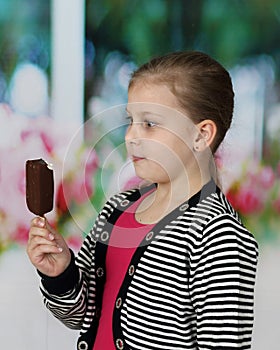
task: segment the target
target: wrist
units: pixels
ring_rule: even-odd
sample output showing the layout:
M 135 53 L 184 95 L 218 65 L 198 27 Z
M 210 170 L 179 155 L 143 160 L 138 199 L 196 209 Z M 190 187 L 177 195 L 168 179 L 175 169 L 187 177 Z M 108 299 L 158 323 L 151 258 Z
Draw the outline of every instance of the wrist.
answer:
M 79 280 L 79 270 L 75 263 L 75 256 L 72 250 L 68 250 L 70 251 L 70 259 L 69 263 L 65 269 L 62 273 L 56 276 L 52 277 L 53 276 L 48 276 L 37 270 L 38 273 L 41 278 L 41 281 L 44 288 L 51 294 L 61 295 L 67 292 L 75 287 Z

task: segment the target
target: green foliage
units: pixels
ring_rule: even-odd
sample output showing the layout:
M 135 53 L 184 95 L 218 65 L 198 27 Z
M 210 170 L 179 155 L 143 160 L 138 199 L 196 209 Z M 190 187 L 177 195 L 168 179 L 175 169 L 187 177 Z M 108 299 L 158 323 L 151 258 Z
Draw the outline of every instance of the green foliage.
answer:
M 103 1 L 87 0 L 87 36 L 104 56 L 108 51 L 119 50 L 133 58 L 136 63 L 142 62 L 155 55 L 170 51 L 190 48 L 202 50 L 211 53 L 226 64 L 232 65 L 242 58 L 262 53 L 270 54 L 275 56 L 279 53 L 280 15 L 280 2 L 276 0 L 200 0 L 196 1 L 190 0 L 135 0 L 125 1 L 109 0 Z
M 26 61 L 32 62 L 37 64 L 47 71 L 49 67 L 50 33 L 50 1 L 39 2 L 36 0 L 0 0 L 0 73 L 2 72 L 8 80 L 12 74 L 17 64 Z
M 145 60 L 153 54 L 154 50 L 160 51 L 164 46 L 166 30 L 168 25 L 166 21 L 168 17 L 167 5 L 166 1 L 156 0 L 151 1 L 147 0 L 137 1 L 107 1 L 102 2 L 88 0 L 86 12 L 87 24 L 86 28 L 87 36 L 94 44 L 102 56 L 111 51 L 118 50 L 130 56 L 137 62 Z
M 279 40 L 280 34 L 280 0 L 102 0 L 86 0 L 86 38 L 93 43 L 95 50 L 94 60 L 91 67 L 87 69 L 87 83 L 91 86 L 98 83 L 99 79 L 102 75 L 107 55 L 113 51 L 119 51 L 137 64 L 141 64 L 152 56 L 161 54 L 171 51 L 185 49 L 197 49 L 207 52 L 215 57 L 229 68 L 245 58 L 261 54 L 271 55 L 277 63 L 280 52 Z M 8 81 L 16 65 L 25 60 L 37 63 L 48 72 L 50 57 L 50 1 L 24 0 L 0 0 L 0 71 Z
M 280 28 L 279 24 L 280 6 L 279 1 L 271 0 L 264 1 L 258 0 L 237 0 L 233 1 L 227 0 L 223 1 L 217 0 L 206 0 L 203 4 L 201 33 L 204 39 L 205 48 L 225 62 L 232 65 L 244 57 L 264 53 L 276 56 L 279 51 L 279 40 Z

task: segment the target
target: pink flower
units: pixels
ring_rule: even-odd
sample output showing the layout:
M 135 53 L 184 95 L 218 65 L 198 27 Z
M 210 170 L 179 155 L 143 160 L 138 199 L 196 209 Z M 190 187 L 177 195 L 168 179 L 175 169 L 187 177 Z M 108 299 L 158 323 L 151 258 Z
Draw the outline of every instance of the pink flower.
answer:
M 41 131 L 40 134 L 40 136 L 42 140 L 44 146 L 47 153 L 48 154 L 52 154 L 52 153 L 54 149 L 55 143 L 51 136 L 44 131 Z
M 83 157 L 85 164 L 85 174 L 91 177 L 98 167 L 98 159 L 97 155 L 95 151 L 91 149 L 86 149 L 86 150 Z
M 274 185 L 275 179 L 275 175 L 273 169 L 269 166 L 264 166 L 260 171 L 258 178 L 260 186 L 264 189 L 268 189 L 272 187 Z
M 78 165 L 77 169 L 72 169 L 71 173 L 65 175 L 64 179 L 60 183 L 57 190 L 56 200 L 56 204 L 57 208 L 60 213 L 66 213 L 73 203 L 82 204 L 88 201 L 93 194 L 94 191 L 93 180 L 94 173 L 97 168 L 98 164 L 97 157 L 95 152 L 86 150 L 82 156 L 80 162 Z
M 63 214 L 67 212 L 68 212 L 68 208 L 66 199 L 64 193 L 64 186 L 62 182 L 61 182 L 58 187 L 56 197 L 55 203 L 56 201 L 56 207 L 59 213 L 59 214 Z
M 241 214 L 246 215 L 259 212 L 262 210 L 263 206 L 262 200 L 257 192 L 254 188 L 250 188 L 243 186 L 245 187 L 241 187 L 238 193 L 237 202 L 237 209 Z
M 245 185 L 239 185 L 241 186 L 236 186 L 230 189 L 226 194 L 227 198 L 231 204 L 240 214 L 245 215 L 251 214 L 260 212 L 263 208 L 263 198 L 254 187 L 250 187 Z
M 56 206 L 60 213 L 66 213 L 71 207 L 74 203 L 79 204 L 85 203 L 89 199 L 93 193 L 93 187 L 91 183 L 86 179 L 79 178 L 75 178 L 71 180 L 64 179 L 58 187 L 56 199 Z
M 234 209 L 238 210 L 238 194 L 236 190 L 232 188 L 230 188 L 226 194 L 226 196 L 229 202 L 230 202 Z
M 93 193 L 93 189 L 92 182 L 90 177 L 85 177 L 84 179 L 82 178 L 75 178 L 73 182 L 71 183 L 70 190 L 72 194 L 72 199 L 79 204 L 81 204 L 85 202 L 90 198 Z
M 78 236 L 79 235 L 71 235 L 71 236 L 67 238 L 67 242 L 69 247 L 75 251 L 78 251 L 82 244 L 83 239 L 82 235 Z
M 22 244 L 26 244 L 26 243 L 28 240 L 29 231 L 29 227 L 25 225 L 19 225 L 16 229 L 14 233 L 12 235 L 12 239 L 18 243 Z

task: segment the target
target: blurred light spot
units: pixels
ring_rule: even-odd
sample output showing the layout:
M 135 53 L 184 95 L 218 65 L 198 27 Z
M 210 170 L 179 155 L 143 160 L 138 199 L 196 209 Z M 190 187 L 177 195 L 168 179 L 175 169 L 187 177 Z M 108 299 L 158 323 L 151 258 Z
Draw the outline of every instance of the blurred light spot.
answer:
M 11 80 L 10 89 L 10 104 L 17 112 L 25 114 L 29 116 L 36 116 L 47 112 L 48 100 L 48 80 L 45 72 L 38 67 L 34 65 L 29 63 L 18 65 Z

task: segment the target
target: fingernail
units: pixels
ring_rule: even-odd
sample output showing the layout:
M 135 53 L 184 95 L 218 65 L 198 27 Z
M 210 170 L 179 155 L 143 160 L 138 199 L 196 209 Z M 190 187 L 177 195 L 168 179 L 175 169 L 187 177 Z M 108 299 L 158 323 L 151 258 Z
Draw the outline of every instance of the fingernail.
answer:
M 49 235 L 49 239 L 52 240 L 54 239 L 54 235 L 50 233 Z
M 60 247 L 58 247 L 58 251 L 61 252 L 64 250 Z
M 43 218 L 39 218 L 38 220 L 38 224 L 40 227 L 44 227 L 45 225 L 45 219 Z

